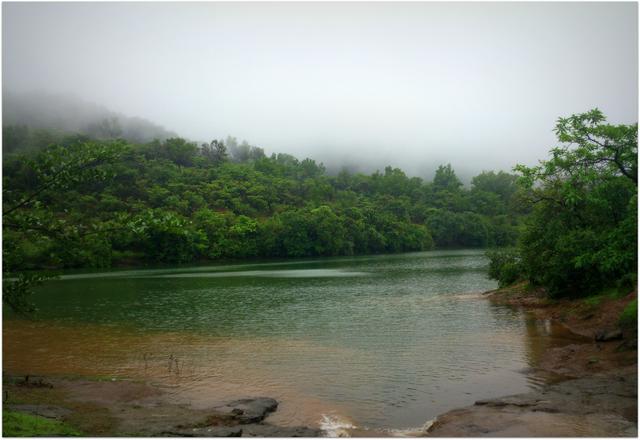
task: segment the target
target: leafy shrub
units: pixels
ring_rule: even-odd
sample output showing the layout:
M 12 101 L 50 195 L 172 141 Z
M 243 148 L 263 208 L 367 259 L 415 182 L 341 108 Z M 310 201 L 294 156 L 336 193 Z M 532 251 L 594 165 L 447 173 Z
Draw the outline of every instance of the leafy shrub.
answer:
M 505 249 L 496 249 L 488 251 L 486 254 L 490 261 L 489 266 L 489 277 L 498 281 L 500 287 L 504 287 L 512 284 L 521 279 L 523 275 L 523 270 L 520 257 L 516 249 L 510 248 Z

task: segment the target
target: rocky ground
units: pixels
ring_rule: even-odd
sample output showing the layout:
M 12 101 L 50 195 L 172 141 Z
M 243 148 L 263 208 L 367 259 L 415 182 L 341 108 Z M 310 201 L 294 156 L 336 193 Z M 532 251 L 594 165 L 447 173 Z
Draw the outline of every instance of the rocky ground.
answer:
M 548 301 L 541 292 L 516 286 L 512 288 L 487 293 L 488 300 L 524 309 L 542 320 L 550 320 L 573 333 L 584 337 L 582 341 L 548 349 L 543 354 L 537 365 L 537 369 L 564 380 L 544 387 L 537 391 L 490 400 L 480 400 L 470 407 L 453 410 L 440 416 L 426 427 L 423 435 L 447 437 L 637 437 L 637 330 L 633 328 L 619 328 L 618 319 L 625 306 L 636 297 L 637 291 L 621 298 L 608 296 L 579 301 Z
M 480 400 L 470 407 L 454 410 L 439 416 L 428 430 L 427 435 L 444 437 L 637 437 L 637 379 L 635 374 L 627 375 L 583 378 L 563 382 L 546 387 L 540 391 L 488 400 Z
M 266 416 L 277 410 L 278 402 L 271 398 L 261 397 L 241 399 L 207 409 L 195 409 L 189 406 L 169 403 L 161 391 L 149 385 L 125 380 L 113 381 L 49 378 L 12 378 L 4 377 L 5 402 L 2 408 L 67 422 L 88 436 L 199 437 L 315 437 L 322 435 L 320 430 L 306 427 L 280 427 L 265 422 Z

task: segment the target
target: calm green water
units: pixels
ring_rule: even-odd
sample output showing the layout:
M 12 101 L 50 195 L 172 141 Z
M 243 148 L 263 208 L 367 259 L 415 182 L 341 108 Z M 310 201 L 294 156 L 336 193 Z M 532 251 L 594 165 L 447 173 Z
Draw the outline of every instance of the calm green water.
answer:
M 283 402 L 273 421 L 291 424 L 319 424 L 324 414 L 344 419 L 360 427 L 401 429 L 419 426 L 439 413 L 480 399 L 524 391 L 540 381 L 524 371 L 533 364 L 544 340 L 544 331 L 515 310 L 491 305 L 477 293 L 497 287 L 486 276 L 487 262 L 482 251 L 460 250 L 382 256 L 82 274 L 69 274 L 44 286 L 35 294 L 41 322 L 33 324 L 5 318 L 5 369 L 49 373 L 108 374 L 144 377 L 165 387 L 173 398 L 204 407 L 227 397 L 261 394 L 279 398 Z

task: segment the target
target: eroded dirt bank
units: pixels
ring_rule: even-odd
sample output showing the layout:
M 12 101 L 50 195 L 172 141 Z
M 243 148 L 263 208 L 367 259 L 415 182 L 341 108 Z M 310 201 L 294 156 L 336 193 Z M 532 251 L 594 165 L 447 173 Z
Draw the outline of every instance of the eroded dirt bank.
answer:
M 625 306 L 637 296 L 637 291 L 621 298 L 604 297 L 585 301 L 548 301 L 541 292 L 517 286 L 512 288 L 487 293 L 487 300 L 524 309 L 540 320 L 562 326 L 573 333 L 584 337 L 584 341 L 551 348 L 543 352 L 536 368 L 558 381 L 531 392 L 495 399 L 478 401 L 472 406 L 451 411 L 440 416 L 425 429 L 424 435 L 446 437 L 563 437 L 637 437 L 637 330 L 633 328 L 620 328 L 619 317 Z

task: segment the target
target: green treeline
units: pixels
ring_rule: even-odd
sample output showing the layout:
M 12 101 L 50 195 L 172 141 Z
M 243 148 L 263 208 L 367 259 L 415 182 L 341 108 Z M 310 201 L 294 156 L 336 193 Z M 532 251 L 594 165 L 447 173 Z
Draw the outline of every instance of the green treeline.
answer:
M 98 139 L 13 126 L 4 127 L 3 225 L 5 273 L 29 269 L 80 267 L 108 267 L 114 265 L 164 262 L 177 263 L 233 258 L 327 256 L 417 251 L 440 247 L 470 247 L 509 246 L 515 244 L 521 219 L 527 208 L 518 203 L 516 176 L 502 172 L 484 172 L 474 178 L 466 189 L 449 165 L 438 167 L 432 182 L 405 175 L 400 169 L 390 167 L 370 175 L 343 172 L 330 176 L 322 165 L 310 159 L 299 160 L 288 154 L 265 155 L 263 150 L 231 138 L 199 146 L 180 138 L 137 144 L 121 140 Z
M 607 125 L 604 115 L 597 109 L 586 113 L 559 119 L 555 131 L 561 145 L 551 150 L 549 159 L 534 167 L 517 166 L 521 191 L 532 208 L 531 214 L 527 216 L 516 249 L 491 253 L 490 275 L 504 286 L 524 279 L 532 285 L 544 287 L 550 296 L 588 296 L 614 287 L 626 294 L 637 284 L 637 125 Z
M 390 167 L 370 175 L 341 172 L 333 176 L 312 159 L 299 160 L 288 154 L 265 155 L 262 149 L 231 139 L 200 145 L 178 138 L 144 143 L 76 135 L 17 126 L 3 128 L 3 272 L 17 280 L 4 290 L 5 301 L 20 303 L 26 290 L 40 279 L 32 269 L 195 262 L 220 259 L 325 256 L 402 252 L 451 247 L 487 247 L 503 249 L 490 252 L 490 275 L 503 286 L 520 281 L 545 288 L 551 296 L 587 296 L 611 287 L 627 289 L 637 281 L 637 125 L 609 125 L 600 111 L 594 111 L 559 119 L 555 130 L 560 144 L 550 151 L 550 157 L 535 167 L 515 166 L 517 174 L 484 172 L 473 178 L 467 189 L 449 165 L 439 165 L 432 181 L 408 176 L 399 169 Z

